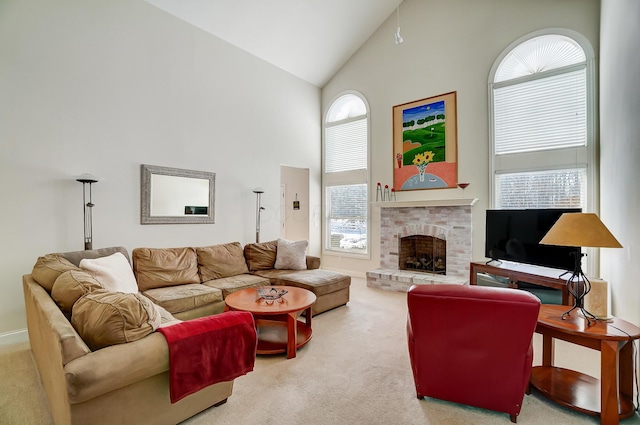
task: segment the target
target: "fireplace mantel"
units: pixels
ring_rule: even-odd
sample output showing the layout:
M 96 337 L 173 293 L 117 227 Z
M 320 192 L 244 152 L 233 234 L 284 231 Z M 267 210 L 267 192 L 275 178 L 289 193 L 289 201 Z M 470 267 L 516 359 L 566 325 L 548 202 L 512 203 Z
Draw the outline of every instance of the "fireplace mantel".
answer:
M 418 207 L 447 206 L 473 206 L 478 200 L 478 198 L 455 198 L 453 199 L 421 200 L 422 201 L 394 201 L 372 202 L 371 207 L 388 208 Z

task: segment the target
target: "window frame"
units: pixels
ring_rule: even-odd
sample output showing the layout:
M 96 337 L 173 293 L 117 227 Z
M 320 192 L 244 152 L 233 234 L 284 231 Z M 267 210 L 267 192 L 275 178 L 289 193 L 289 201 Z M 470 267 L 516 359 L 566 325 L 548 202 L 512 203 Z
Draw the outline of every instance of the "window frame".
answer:
M 582 211 L 599 213 L 599 168 L 597 158 L 598 134 L 597 95 L 595 53 L 589 40 L 580 33 L 565 28 L 550 28 L 532 32 L 519 38 L 507 46 L 495 60 L 488 77 L 489 145 L 489 208 L 496 208 L 496 173 L 549 171 L 567 168 L 586 167 L 586 204 Z M 498 161 L 495 151 L 495 143 L 494 88 L 503 86 L 509 82 L 514 84 L 538 78 L 542 75 L 552 75 L 583 65 L 577 64 L 547 71 L 530 77 L 521 77 L 494 83 L 496 73 L 504 58 L 521 44 L 531 39 L 547 35 L 561 35 L 572 39 L 583 49 L 585 56 L 584 64 L 586 76 L 586 147 L 566 148 L 542 151 L 510 154 L 502 154 Z M 592 248 L 582 249 L 587 252 L 587 268 L 589 276 L 599 275 L 599 250 Z M 551 151 L 562 155 L 548 155 L 544 161 L 541 156 Z M 561 159 L 573 156 L 573 163 Z M 500 161 L 508 164 L 496 164 Z
M 488 83 L 489 139 L 489 184 L 490 200 L 489 204 L 492 208 L 496 208 L 496 196 L 495 177 L 496 173 L 515 172 L 540 171 L 567 168 L 587 167 L 587 189 L 585 210 L 597 212 L 599 203 L 598 166 L 596 159 L 597 145 L 597 102 L 595 72 L 595 57 L 593 49 L 589 41 L 583 36 L 575 31 L 559 28 L 551 28 L 533 32 L 519 38 L 506 47 L 496 59 L 489 74 Z M 584 65 L 586 69 L 587 110 L 586 147 L 554 149 L 561 152 L 565 158 L 573 155 L 574 162 L 559 161 L 560 157 L 556 156 L 544 162 L 541 157 L 547 151 L 543 151 L 509 154 L 503 154 L 500 162 L 507 162 L 511 164 L 499 164 L 495 151 L 494 100 L 494 87 L 504 86 L 506 82 L 493 83 L 497 71 L 504 58 L 513 50 L 526 41 L 543 35 L 561 35 L 572 39 L 581 46 L 584 51 L 586 59 Z M 538 73 L 530 77 L 522 77 L 508 81 L 514 83 L 541 78 Z M 549 76 L 577 66 L 576 65 L 547 71 Z M 536 159 L 531 162 L 530 158 Z
M 341 92 L 332 98 L 328 103 L 323 114 L 322 127 L 322 195 L 322 213 L 323 219 L 321 224 L 322 242 L 322 254 L 326 255 L 360 259 L 370 259 L 372 251 L 371 244 L 371 210 L 370 201 L 371 197 L 370 178 L 371 150 L 371 130 L 370 107 L 366 97 L 360 92 L 353 90 L 347 90 Z M 332 186 L 351 185 L 364 184 L 367 190 L 366 213 L 367 218 L 366 223 L 367 248 L 366 253 L 359 253 L 351 252 L 345 249 L 333 248 L 329 246 L 330 239 L 329 216 L 330 212 L 328 208 L 327 189 Z M 355 170 L 329 173 L 325 172 L 326 148 L 326 126 L 338 125 L 359 120 L 363 118 L 366 119 L 367 142 L 366 165 L 365 170 Z M 332 106 L 345 95 L 354 95 L 362 101 L 365 107 L 365 114 L 328 123 L 327 119 Z

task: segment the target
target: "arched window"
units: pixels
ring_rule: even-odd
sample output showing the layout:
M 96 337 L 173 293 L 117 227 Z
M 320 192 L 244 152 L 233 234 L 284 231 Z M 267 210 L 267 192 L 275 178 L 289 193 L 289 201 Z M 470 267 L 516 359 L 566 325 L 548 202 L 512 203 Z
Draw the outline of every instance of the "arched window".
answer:
M 587 40 L 578 34 L 565 30 L 547 30 L 525 36 L 508 47 L 496 61 L 489 77 L 491 145 L 491 205 L 497 209 L 520 208 L 580 207 L 584 210 L 595 210 L 596 179 L 594 163 L 594 110 L 593 51 Z
M 368 174 L 368 147 L 369 143 L 368 120 L 368 107 L 363 97 L 356 93 L 348 93 L 340 96 L 329 105 L 324 123 L 323 177 L 324 207 L 324 250 L 361 255 L 368 255 L 368 192 L 367 188 Z

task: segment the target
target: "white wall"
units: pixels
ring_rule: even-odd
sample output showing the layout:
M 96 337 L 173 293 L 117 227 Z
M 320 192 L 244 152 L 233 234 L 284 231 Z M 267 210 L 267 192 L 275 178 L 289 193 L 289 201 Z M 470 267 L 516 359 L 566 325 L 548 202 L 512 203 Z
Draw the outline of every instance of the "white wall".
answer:
M 404 0 L 400 7 L 401 32 L 405 42 L 395 46 L 393 34 L 397 25 L 394 13 L 322 90 L 323 112 L 338 93 L 347 90 L 357 90 L 367 98 L 371 108 L 371 180 L 369 188 L 374 194 L 376 182 L 392 185 L 392 106 L 453 91 L 457 91 L 458 139 L 458 181 L 471 183 L 467 189 L 424 190 L 398 193 L 397 201 L 478 197 L 479 201 L 473 208 L 473 259 L 484 259 L 484 222 L 485 210 L 489 205 L 488 78 L 491 67 L 498 56 L 509 44 L 524 35 L 543 28 L 563 27 L 574 30 L 584 35 L 598 53 L 599 0 Z M 362 274 L 379 266 L 379 211 L 372 212 L 371 261 L 356 260 L 345 257 L 323 257 L 323 266 L 346 270 L 355 270 Z
M 637 184 L 640 179 L 640 122 L 638 118 L 640 114 L 640 45 L 640 3 L 636 0 L 603 0 L 601 23 L 600 111 L 601 219 L 622 244 L 624 249 L 601 249 L 601 273 L 603 278 L 609 281 L 612 293 L 612 313 L 640 326 L 640 262 L 637 257 L 640 253 L 640 222 L 637 217 L 640 206 L 640 191 Z
M 107 179 L 94 185 L 94 248 L 122 245 L 130 250 L 140 246 L 165 247 L 206 245 L 233 241 L 252 242 L 255 237 L 255 186 L 264 187 L 263 204 L 267 209 L 262 218 L 262 239 L 269 240 L 279 237 L 280 163 L 309 169 L 311 184 L 310 201 L 312 208 L 320 204 L 320 93 L 319 89 L 180 20 L 143 1 L 7 0 L 0 3 L 0 196 L 3 205 L 0 217 L 0 334 L 26 328 L 20 276 L 30 272 L 39 254 L 83 249 L 82 185 L 71 177 L 87 172 Z M 216 224 L 203 225 L 140 225 L 140 164 L 154 165 L 216 172 Z M 311 228 L 310 252 L 319 255 L 319 231 Z

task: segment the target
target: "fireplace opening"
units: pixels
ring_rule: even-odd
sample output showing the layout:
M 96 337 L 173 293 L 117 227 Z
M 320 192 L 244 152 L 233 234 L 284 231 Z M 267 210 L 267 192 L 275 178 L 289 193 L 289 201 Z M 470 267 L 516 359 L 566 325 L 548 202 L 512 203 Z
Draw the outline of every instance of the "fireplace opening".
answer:
M 418 271 L 446 275 L 446 240 L 438 237 L 422 235 L 412 235 L 400 238 L 399 269 L 404 270 Z

